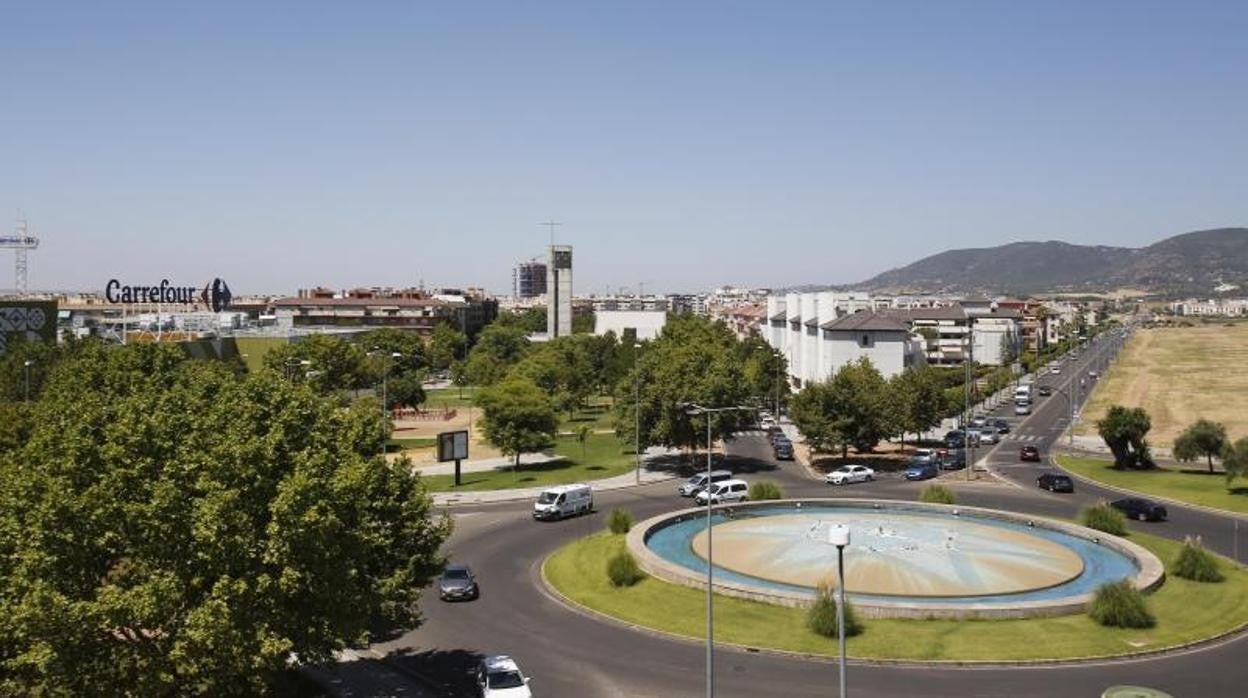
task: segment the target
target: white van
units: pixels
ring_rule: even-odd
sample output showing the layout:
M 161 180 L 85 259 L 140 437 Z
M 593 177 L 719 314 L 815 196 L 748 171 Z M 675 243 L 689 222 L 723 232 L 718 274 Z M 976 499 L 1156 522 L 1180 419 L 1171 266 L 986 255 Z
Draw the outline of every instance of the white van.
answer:
M 592 490 L 587 484 L 570 484 L 548 488 L 541 493 L 534 505 L 533 513 L 534 519 L 561 519 L 570 516 L 588 513 L 593 510 L 593 503 Z
M 744 501 L 748 498 L 748 483 L 738 479 L 729 479 L 717 484 L 713 484 L 709 490 L 703 490 L 696 495 L 695 500 L 700 504 L 705 505 L 709 496 L 711 502 L 715 504 Z
M 1016 388 L 1014 394 L 1014 399 L 1016 403 L 1025 402 L 1030 403 L 1032 399 L 1032 386 L 1029 384 L 1025 385 L 1021 385 Z
M 678 495 L 685 497 L 690 497 L 694 496 L 699 492 L 705 489 L 708 481 L 713 484 L 727 480 L 732 479 L 732 472 L 725 470 L 713 470 L 708 474 L 704 472 L 695 475 L 678 487 Z

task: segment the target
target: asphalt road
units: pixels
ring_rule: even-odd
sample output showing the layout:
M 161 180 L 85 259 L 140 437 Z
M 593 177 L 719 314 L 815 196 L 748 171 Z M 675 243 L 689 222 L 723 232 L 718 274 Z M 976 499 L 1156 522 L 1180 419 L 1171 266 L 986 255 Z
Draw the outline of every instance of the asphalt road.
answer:
M 606 511 L 623 506 L 640 519 L 689 505 L 675 494 L 675 482 L 599 494 L 595 515 L 553 523 L 533 522 L 528 502 L 454 509 L 456 529 L 447 547 L 452 560 L 473 565 L 482 585 L 480 601 L 450 604 L 439 602 L 431 592 L 424 597 L 425 623 L 418 629 L 373 645 L 370 652 L 385 659 L 363 659 L 338 672 L 336 690 L 345 695 L 421 695 L 462 696 L 474 695 L 470 671 L 482 655 L 511 654 L 531 678 L 534 695 L 584 698 L 704 696 L 704 644 L 651 635 L 573 611 L 546 595 L 538 578 L 539 563 L 560 545 L 604 527 Z M 1239 660 L 1248 644 L 1237 638 L 1195 650 L 1147 659 L 1037 667 L 888 666 L 853 663 L 849 673 L 849 691 L 856 696 L 1099 696 L 1104 687 L 1121 683 L 1150 685 L 1180 696 L 1242 696 L 1248 670 Z M 1036 489 L 1035 476 L 1052 466 L 1017 463 L 1018 446 L 1035 443 L 1046 456 L 1063 427 L 1069 409 L 1058 394 L 1040 400 L 1033 414 L 1016 426 L 1009 438 L 986 455 L 1001 477 L 959 486 L 959 502 L 1045 516 L 1071 518 L 1088 502 L 1118 496 L 1080 482 L 1074 495 L 1056 495 Z M 720 648 L 716 654 L 716 694 L 723 697 L 826 696 L 836 690 L 836 664 Z M 779 482 L 790 496 L 842 496 L 914 499 L 924 483 L 907 482 L 894 474 L 883 474 L 876 482 L 834 488 L 809 478 L 798 464 L 775 462 L 763 434 L 744 434 L 732 442 L 726 465 L 750 478 L 758 474 Z M 1213 548 L 1231 555 L 1230 520 L 1179 507 L 1170 507 L 1170 522 L 1141 525 L 1146 531 L 1177 539 L 1197 533 Z M 1079 360 L 1045 382 L 1062 388 L 1109 355 L 1109 342 L 1085 351 Z

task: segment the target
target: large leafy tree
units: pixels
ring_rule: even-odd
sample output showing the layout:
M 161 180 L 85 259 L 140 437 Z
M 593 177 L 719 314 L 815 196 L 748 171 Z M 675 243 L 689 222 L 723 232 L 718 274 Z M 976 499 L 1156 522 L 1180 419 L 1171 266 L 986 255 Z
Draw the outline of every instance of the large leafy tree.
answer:
M 422 486 L 406 465 L 373 457 L 386 430 L 374 401 L 346 407 L 267 371 L 242 378 L 223 363 L 191 360 L 173 346 L 143 345 L 118 348 L 91 346 L 56 365 L 32 418 L 32 430 L 23 447 L 0 456 L 0 693 L 12 695 L 90 695 L 255 694 L 294 658 L 307 662 L 329 661 L 333 651 L 366 640 L 371 628 L 418 624 L 420 590 L 440 567 L 439 549 L 449 533 L 449 521 L 435 516 Z
M 944 390 L 939 376 L 935 375 L 933 370 L 924 365 L 910 368 L 889 380 L 888 390 L 896 420 L 896 426 L 901 432 L 903 436 L 907 433 L 920 434 L 938 426 L 947 409 Z
M 1204 419 L 1200 419 L 1187 428 L 1175 441 L 1173 452 L 1176 459 L 1185 462 L 1194 461 L 1201 457 L 1206 457 L 1209 473 L 1213 473 L 1213 458 L 1222 455 L 1229 445 L 1229 439 L 1224 425 Z
M 847 444 L 840 416 L 829 383 L 825 381 L 807 384 L 792 399 L 790 406 L 790 415 L 794 423 L 812 450 L 819 452 L 826 452 L 839 448 L 844 449 Z
M 526 378 L 542 388 L 551 398 L 557 409 L 571 413 L 587 399 L 595 387 L 595 378 L 588 348 L 590 336 L 575 336 L 559 337 L 534 347 L 512 368 L 510 375 Z
M 773 348 L 757 335 L 753 334 L 740 341 L 737 347 L 741 360 L 743 377 L 746 382 L 749 394 L 763 404 L 770 406 L 776 401 L 786 401 L 790 389 L 786 378 L 787 372 L 787 362 L 782 354 Z
M 1116 468 L 1146 468 L 1152 466 L 1146 435 L 1151 427 L 1151 421 L 1146 411 L 1141 408 L 1129 408 L 1119 405 L 1112 405 L 1104 417 L 1097 422 L 1098 432 L 1114 455 Z
M 1235 479 L 1241 477 L 1248 477 L 1248 438 L 1241 438 L 1232 444 L 1228 445 L 1222 455 L 1222 459 L 1228 488 L 1230 488 Z
M 458 374 L 463 383 L 479 386 L 490 386 L 502 380 L 514 365 L 526 355 L 530 348 L 526 330 L 504 324 L 494 323 L 484 329 L 481 333 Z
M 265 354 L 263 361 L 265 366 L 293 383 L 307 385 L 321 393 L 327 393 L 371 387 L 377 378 L 376 366 L 370 361 L 365 348 L 358 344 L 346 341 L 331 335 L 314 334 L 292 343 L 275 348 Z
M 865 356 L 858 361 L 849 363 L 839 369 L 828 384 L 832 394 L 832 401 L 839 416 L 840 428 L 845 440 L 860 452 L 869 452 L 883 439 L 897 432 L 896 415 L 887 393 L 887 383 L 881 374 Z
M 382 387 L 388 410 L 396 405 L 417 406 L 425 401 L 423 385 L 428 373 L 428 358 L 424 340 L 417 333 L 391 328 L 383 328 L 361 334 L 355 342 L 366 351 L 369 379 L 375 388 Z
M 448 323 L 443 322 L 436 325 L 430 337 L 427 349 L 427 353 L 430 366 L 436 370 L 447 370 L 460 355 L 466 343 L 465 335 Z
M 500 450 L 503 454 L 514 458 L 514 464 L 518 467 L 521 454 L 538 451 L 549 446 L 554 439 L 558 424 L 555 408 L 549 396 L 533 382 L 522 377 L 511 377 L 478 393 L 475 401 L 485 414 L 481 425 L 486 440 Z

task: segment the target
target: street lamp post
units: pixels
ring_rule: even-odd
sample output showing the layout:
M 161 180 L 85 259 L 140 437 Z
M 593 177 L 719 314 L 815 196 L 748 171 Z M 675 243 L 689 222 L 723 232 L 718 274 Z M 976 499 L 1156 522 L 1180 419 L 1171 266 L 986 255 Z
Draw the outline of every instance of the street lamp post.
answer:
M 30 395 L 30 368 L 34 363 L 34 361 L 28 359 L 23 362 L 24 376 L 24 401 L 29 403 Z
M 850 544 L 850 531 L 847 525 L 837 524 L 829 529 L 829 542 L 837 547 L 838 567 L 838 583 L 837 606 L 838 634 L 839 666 L 839 694 L 841 698 L 846 698 L 846 671 L 847 667 L 846 654 L 845 619 L 845 598 L 844 549 Z
M 383 417 L 383 425 L 389 418 L 389 412 L 387 408 L 387 380 L 392 361 L 384 364 L 382 375 L 382 390 L 381 409 Z M 402 358 L 402 354 L 398 352 L 391 352 L 389 356 L 391 360 Z M 375 348 L 367 354 L 370 356 L 380 354 L 385 355 L 379 348 Z M 384 455 L 386 445 L 383 441 L 382 448 L 382 452 Z
M 707 496 L 706 501 L 707 563 L 706 586 L 706 698 L 714 698 L 714 673 L 713 592 L 712 498 L 710 493 L 712 465 L 712 416 L 717 413 L 736 411 L 748 411 L 754 408 L 739 406 L 731 406 L 715 408 L 709 408 L 694 404 L 683 404 L 686 414 L 706 416 L 707 425 L 707 452 L 705 492 Z

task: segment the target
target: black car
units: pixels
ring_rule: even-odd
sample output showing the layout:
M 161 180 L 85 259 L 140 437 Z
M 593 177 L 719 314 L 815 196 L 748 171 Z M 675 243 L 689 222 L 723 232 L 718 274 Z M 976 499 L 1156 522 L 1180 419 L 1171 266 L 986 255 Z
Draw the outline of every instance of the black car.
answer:
M 965 432 L 959 431 L 951 431 L 945 435 L 944 443 L 947 448 L 954 449 L 961 449 L 966 447 L 966 437 Z
M 996 429 L 999 434 L 1009 434 L 1011 429 L 1009 423 L 1005 419 L 999 418 L 994 418 L 991 423 Z
M 1055 473 L 1047 473 L 1037 477 L 1037 483 L 1040 488 L 1054 492 L 1073 493 L 1074 489 L 1073 481 L 1069 476 Z
M 792 444 L 787 440 L 776 443 L 773 448 L 775 458 L 778 460 L 794 460 L 794 453 Z
M 1161 521 L 1166 520 L 1168 514 L 1164 506 L 1150 500 L 1135 498 L 1127 498 L 1114 501 L 1110 505 L 1128 517 L 1140 521 Z
M 1038 394 L 1042 396 L 1050 396 L 1052 393 L 1052 388 L 1046 385 L 1042 385 L 1038 387 Z
M 940 455 L 938 462 L 938 467 L 943 470 L 956 470 L 966 467 L 966 455 L 965 450 L 961 447 L 952 447 Z
M 465 565 L 448 565 L 438 580 L 438 588 L 439 596 L 442 600 L 465 599 L 475 599 L 479 597 L 479 588 L 471 569 Z

